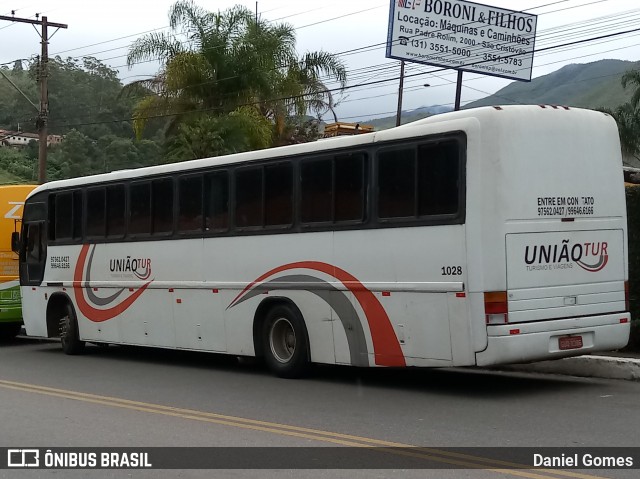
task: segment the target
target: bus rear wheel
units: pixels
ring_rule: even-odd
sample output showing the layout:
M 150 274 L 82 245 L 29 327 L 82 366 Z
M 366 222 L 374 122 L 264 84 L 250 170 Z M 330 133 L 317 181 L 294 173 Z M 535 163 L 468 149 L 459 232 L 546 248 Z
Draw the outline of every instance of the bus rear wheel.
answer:
M 85 342 L 80 340 L 79 337 L 77 320 L 74 309 L 71 304 L 67 303 L 65 306 L 64 315 L 59 322 L 59 332 L 62 348 L 65 354 L 72 355 L 80 354 L 84 350 Z
M 263 348 L 265 360 L 269 368 L 275 375 L 285 378 L 297 378 L 305 376 L 308 372 L 310 367 L 307 331 L 301 313 L 295 308 L 285 304 L 272 307 L 266 316 L 263 325 Z

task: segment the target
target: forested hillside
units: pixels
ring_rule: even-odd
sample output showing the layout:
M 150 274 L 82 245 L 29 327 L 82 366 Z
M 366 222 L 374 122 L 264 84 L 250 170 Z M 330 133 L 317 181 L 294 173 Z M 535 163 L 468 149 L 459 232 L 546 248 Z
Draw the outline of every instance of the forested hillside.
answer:
M 308 121 L 307 113 L 319 116 L 333 111 L 335 90 L 329 91 L 324 81 L 336 82 L 339 91 L 346 85 L 347 73 L 340 59 L 333 54 L 321 51 L 296 52 L 296 31 L 291 25 L 258 18 L 246 7 L 236 6 L 224 11 L 208 11 L 188 0 L 178 0 L 168 11 L 171 32 L 146 34 L 132 42 L 127 57 L 127 65 L 161 59 L 158 72 L 148 78 L 123 86 L 115 71 L 95 58 L 71 59 L 54 58 L 48 66 L 50 115 L 49 134 L 65 135 L 62 143 L 50 149 L 46 178 L 51 180 L 168 162 L 173 162 L 310 141 L 319 138 L 317 121 Z M 13 67 L 0 67 L 9 80 L 0 77 L 0 128 L 13 131 L 34 132 L 37 111 L 33 104 L 39 104 L 37 61 L 26 66 L 17 61 Z M 0 148 L 0 170 L 28 182 L 36 181 L 37 145 L 33 143 L 24 149 Z M 182 43 L 176 40 L 176 34 L 187 32 L 191 41 Z
M 147 92 L 141 89 L 132 89 L 125 91 L 115 71 L 94 58 L 88 57 L 81 59 L 62 59 L 58 57 L 49 62 L 49 101 L 50 107 L 49 134 L 66 135 L 62 144 L 49 148 L 47 176 L 50 180 L 103 172 L 118 169 L 157 164 L 162 161 L 162 150 L 161 146 L 163 121 L 151 122 L 145 132 L 145 136 L 138 141 L 135 140 L 131 119 L 134 106 Z M 0 129 L 36 133 L 36 109 L 7 79 L 0 77 Z M 5 147 L 0 148 L 0 167 L 3 183 L 36 181 L 37 175 L 38 145 L 32 141 L 27 147 L 17 149 Z M 39 105 L 39 92 L 37 86 L 37 69 L 35 64 L 24 65 L 17 61 L 12 68 L 3 67 L 3 72 L 34 104 Z

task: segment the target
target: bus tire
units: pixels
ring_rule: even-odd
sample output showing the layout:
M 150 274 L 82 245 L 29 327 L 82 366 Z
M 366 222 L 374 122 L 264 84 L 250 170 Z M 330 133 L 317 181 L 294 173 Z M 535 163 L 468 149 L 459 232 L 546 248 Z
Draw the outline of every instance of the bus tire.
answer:
M 65 354 L 72 355 L 76 355 L 82 353 L 85 346 L 85 342 L 79 339 L 78 327 L 76 315 L 74 309 L 71 304 L 67 302 L 64 309 L 65 313 L 61 319 L 60 317 L 59 328 L 60 336 L 62 348 Z
M 304 376 L 308 373 L 310 366 L 309 356 L 308 337 L 304 321 L 300 312 L 294 307 L 284 304 L 280 304 L 271 308 L 268 312 L 263 323 L 262 334 L 264 358 L 269 369 L 276 375 L 283 378 L 299 378 Z

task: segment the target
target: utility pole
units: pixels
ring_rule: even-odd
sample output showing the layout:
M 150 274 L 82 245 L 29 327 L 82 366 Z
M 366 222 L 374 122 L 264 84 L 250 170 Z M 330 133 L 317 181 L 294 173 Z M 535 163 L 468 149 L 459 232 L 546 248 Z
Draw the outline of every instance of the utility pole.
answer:
M 0 20 L 32 24 L 41 26 L 41 54 L 38 67 L 38 75 L 40 83 L 40 105 L 38 117 L 36 124 L 39 135 L 39 156 L 38 179 L 39 184 L 46 183 L 47 147 L 47 142 L 48 130 L 47 125 L 49 109 L 48 100 L 48 43 L 51 37 L 61 28 L 65 29 L 69 26 L 63 24 L 48 22 L 47 16 L 42 16 L 42 20 L 37 13 L 35 20 L 22 18 L 18 18 L 13 16 L 0 16 Z M 49 26 L 57 28 L 53 34 L 49 37 L 48 28 Z

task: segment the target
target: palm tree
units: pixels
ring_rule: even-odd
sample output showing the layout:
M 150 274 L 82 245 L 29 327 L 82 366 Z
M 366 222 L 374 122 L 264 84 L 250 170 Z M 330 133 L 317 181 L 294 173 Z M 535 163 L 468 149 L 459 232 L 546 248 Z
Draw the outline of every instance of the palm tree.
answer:
M 621 82 L 624 89 L 629 85 L 635 85 L 635 90 L 632 95 L 630 102 L 633 107 L 636 108 L 639 106 L 640 100 L 640 70 L 630 70 L 625 73 L 622 77 Z
M 131 47 L 127 57 L 127 65 L 151 59 L 160 59 L 163 66 L 154 78 L 139 82 L 153 93 L 139 103 L 135 112 L 135 126 L 138 134 L 149 116 L 171 114 L 173 119 L 168 133 L 176 135 L 180 124 L 195 125 L 203 115 L 222 119 L 244 107 L 254 108 L 259 115 L 250 115 L 244 110 L 245 125 L 252 120 L 267 119 L 273 126 L 272 144 L 281 144 L 285 129 L 286 119 L 290 116 L 330 110 L 334 107 L 334 98 L 323 82 L 324 77 L 336 80 L 342 89 L 346 82 L 345 68 L 334 55 L 324 52 L 310 52 L 299 58 L 295 49 L 295 31 L 288 24 L 274 24 L 258 19 L 245 7 L 237 6 L 223 12 L 209 12 L 187 0 L 180 0 L 170 8 L 169 17 L 172 33 L 153 33 L 137 39 Z M 177 35 L 186 35 L 187 41 L 182 43 L 176 39 Z M 261 142 L 245 141 L 240 144 L 258 146 Z M 219 140 L 214 149 L 220 149 Z
M 634 108 L 631 103 L 626 103 L 613 110 L 609 110 L 602 107 L 601 111 L 610 114 L 616 121 L 618 128 L 623 157 L 633 157 L 640 161 L 640 115 L 638 109 Z

